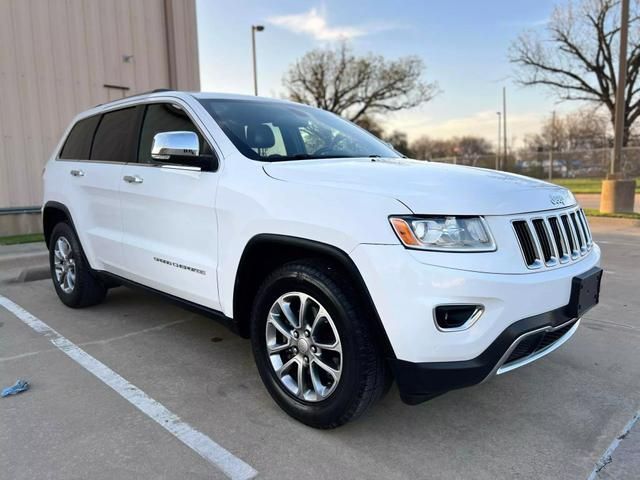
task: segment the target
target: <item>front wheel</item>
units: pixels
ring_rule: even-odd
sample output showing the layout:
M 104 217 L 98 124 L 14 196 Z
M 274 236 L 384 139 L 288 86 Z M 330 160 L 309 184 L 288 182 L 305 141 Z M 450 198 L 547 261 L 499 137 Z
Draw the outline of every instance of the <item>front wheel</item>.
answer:
M 335 428 L 359 416 L 382 394 L 385 384 L 385 364 L 369 328 L 369 311 L 358 294 L 338 271 L 329 263 L 312 260 L 287 264 L 272 273 L 264 282 L 257 295 L 252 314 L 251 334 L 254 357 L 263 382 L 274 400 L 291 416 L 308 425 L 318 428 Z
M 84 255 L 78 238 L 72 227 L 67 222 L 61 222 L 56 225 L 52 231 L 49 248 L 50 266 L 54 287 L 61 301 L 66 305 L 73 308 L 80 308 L 98 304 L 104 299 L 107 289 L 103 282 L 95 276 Z

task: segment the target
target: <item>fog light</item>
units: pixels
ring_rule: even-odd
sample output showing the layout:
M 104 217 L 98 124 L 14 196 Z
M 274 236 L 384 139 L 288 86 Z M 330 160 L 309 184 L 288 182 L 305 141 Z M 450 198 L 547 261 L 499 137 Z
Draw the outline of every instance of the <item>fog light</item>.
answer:
M 437 328 L 442 331 L 457 331 L 464 330 L 471 327 L 483 313 L 484 309 L 483 305 L 455 304 L 453 305 L 443 305 L 437 306 L 434 310 L 434 317 Z

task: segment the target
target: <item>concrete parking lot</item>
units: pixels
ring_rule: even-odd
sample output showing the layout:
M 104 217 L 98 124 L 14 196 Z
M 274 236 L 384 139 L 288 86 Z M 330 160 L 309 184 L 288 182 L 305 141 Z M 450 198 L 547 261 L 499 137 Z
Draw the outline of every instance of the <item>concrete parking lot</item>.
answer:
M 640 294 L 640 228 L 611 227 L 593 222 L 594 235 L 602 247 L 605 272 L 601 305 L 587 314 L 574 338 L 560 349 L 536 363 L 472 388 L 453 392 L 412 408 L 401 403 L 395 388 L 362 419 L 334 431 L 316 431 L 287 417 L 268 396 L 254 367 L 249 344 L 208 318 L 183 310 L 157 297 L 125 288 L 112 290 L 103 304 L 86 310 L 69 310 L 58 301 L 50 280 L 16 282 L 20 269 L 15 264 L 1 273 L 0 294 L 23 308 L 163 406 L 257 472 L 258 478 L 477 479 L 587 479 L 605 450 L 637 412 L 640 401 Z M 23 377 L 32 383 L 30 391 L 0 400 L 0 477 L 15 479 L 48 478 L 226 478 L 220 469 L 206 460 L 51 343 L 51 337 L 35 331 L 14 314 L 0 306 L 0 381 L 4 387 Z M 614 468 L 629 468 L 629 458 L 614 462 L 599 474 L 603 478 L 636 478 Z

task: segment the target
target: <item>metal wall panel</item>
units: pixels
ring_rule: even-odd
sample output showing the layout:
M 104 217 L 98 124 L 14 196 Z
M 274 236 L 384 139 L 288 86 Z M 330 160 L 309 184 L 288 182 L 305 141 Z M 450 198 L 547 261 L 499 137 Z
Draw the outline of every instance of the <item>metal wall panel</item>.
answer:
M 172 88 L 199 91 L 199 76 L 195 0 L 0 0 L 0 208 L 40 205 L 42 198 L 41 173 L 43 166 L 68 124 L 76 113 L 100 103 L 157 88 Z M 170 65 L 175 65 L 175 79 L 171 82 Z M 175 52 L 175 58 L 169 58 L 169 51 Z

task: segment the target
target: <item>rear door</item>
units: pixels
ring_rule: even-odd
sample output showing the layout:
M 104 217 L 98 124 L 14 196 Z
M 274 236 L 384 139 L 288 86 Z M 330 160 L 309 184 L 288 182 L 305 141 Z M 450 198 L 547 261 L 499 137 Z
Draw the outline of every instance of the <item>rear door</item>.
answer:
M 122 171 L 120 183 L 123 235 L 122 241 L 124 263 L 127 277 L 142 284 L 214 309 L 219 309 L 216 268 L 217 264 L 217 244 L 218 238 L 215 199 L 219 176 L 216 172 L 155 161 L 151 157 L 151 145 L 155 134 L 172 131 L 193 131 L 199 135 L 201 153 L 212 153 L 211 148 L 187 111 L 186 106 L 175 103 L 154 103 L 146 105 L 139 140 L 137 163 L 127 164 Z
M 122 168 L 127 161 L 135 160 L 135 134 L 137 130 L 139 110 L 135 107 L 111 111 L 79 121 L 72 129 L 61 152 L 59 161 L 64 165 L 62 172 L 66 179 L 65 203 L 72 215 L 75 226 L 86 254 L 95 269 L 111 271 L 117 271 L 122 263 L 121 240 L 122 228 L 120 212 L 119 189 Z

